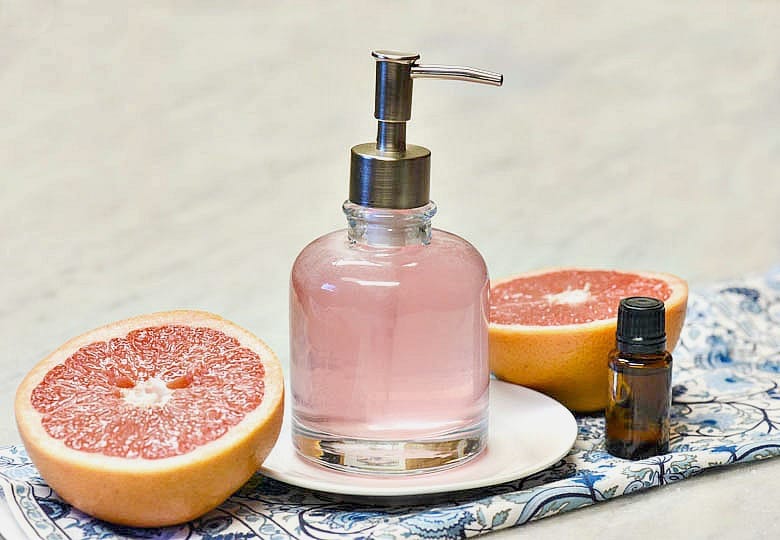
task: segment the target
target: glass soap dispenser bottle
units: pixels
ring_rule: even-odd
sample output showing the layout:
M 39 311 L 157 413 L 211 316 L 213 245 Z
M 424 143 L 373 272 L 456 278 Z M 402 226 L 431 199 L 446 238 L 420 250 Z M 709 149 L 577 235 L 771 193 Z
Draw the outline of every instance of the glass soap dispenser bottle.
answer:
M 417 64 L 420 55 L 374 50 L 376 65 L 375 117 L 378 121 L 377 141 L 352 147 L 349 198 L 343 205 L 348 227 L 313 240 L 297 257 L 291 273 L 290 310 L 292 429 L 295 448 L 302 457 L 338 470 L 376 474 L 422 473 L 454 466 L 475 457 L 485 446 L 487 438 L 489 379 L 487 329 L 489 278 L 484 260 L 473 246 L 459 236 L 430 227 L 437 206 L 429 199 L 430 150 L 406 143 L 406 123 L 411 117 L 412 85 L 414 78 L 454 79 L 501 86 L 502 75 L 472 68 Z

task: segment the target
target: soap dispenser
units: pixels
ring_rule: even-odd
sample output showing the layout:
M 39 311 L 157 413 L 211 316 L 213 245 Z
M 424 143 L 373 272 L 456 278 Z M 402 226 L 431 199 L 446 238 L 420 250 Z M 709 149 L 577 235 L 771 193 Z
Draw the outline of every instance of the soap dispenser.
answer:
M 479 252 L 468 241 L 430 225 L 438 207 L 429 198 L 430 150 L 406 143 L 406 122 L 410 120 L 414 78 L 452 79 L 501 86 L 502 75 L 473 68 L 418 64 L 419 55 L 387 51 L 373 51 L 376 66 L 375 117 L 378 121 L 376 142 L 357 145 L 351 151 L 349 199 L 342 204 L 348 227 L 318 238 L 303 249 L 292 267 L 290 295 L 290 365 L 293 443 L 299 455 L 316 463 L 347 472 L 378 474 L 414 474 L 455 466 L 477 456 L 486 446 L 488 423 L 488 306 L 489 280 L 486 265 Z

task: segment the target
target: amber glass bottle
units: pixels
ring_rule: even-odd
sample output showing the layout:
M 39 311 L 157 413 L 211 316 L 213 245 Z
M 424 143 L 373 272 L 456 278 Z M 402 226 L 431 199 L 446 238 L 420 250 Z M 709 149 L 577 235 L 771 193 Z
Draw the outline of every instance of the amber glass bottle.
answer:
M 616 348 L 609 356 L 609 400 L 605 411 L 607 451 L 617 457 L 634 460 L 668 452 L 671 397 L 672 355 L 666 351 L 665 314 L 663 302 L 654 298 L 642 297 L 631 297 L 621 300 L 618 313 Z

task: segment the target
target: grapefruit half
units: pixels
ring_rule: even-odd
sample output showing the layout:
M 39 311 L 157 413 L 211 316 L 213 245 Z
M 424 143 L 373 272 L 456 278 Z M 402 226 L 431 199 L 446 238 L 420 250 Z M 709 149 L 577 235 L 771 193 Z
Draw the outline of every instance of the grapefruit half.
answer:
M 43 478 L 64 500 L 83 511 L 110 522 L 140 527 L 163 526 L 189 521 L 216 507 L 251 477 L 269 453 L 278 436 L 282 419 L 284 387 L 280 362 L 268 346 L 246 330 L 215 315 L 196 311 L 173 311 L 136 317 L 104 326 L 65 343 L 33 368 L 18 388 L 15 405 L 18 428 L 27 452 Z
M 664 301 L 666 310 L 667 349 L 671 351 L 677 343 L 684 322 L 688 291 L 686 281 L 670 274 L 569 268 L 543 270 L 514 276 L 492 283 L 490 296 L 489 355 L 491 369 L 497 378 L 545 392 L 576 412 L 590 412 L 604 409 L 607 399 L 607 356 L 615 346 L 618 307 L 620 299 L 629 296 L 651 296 Z

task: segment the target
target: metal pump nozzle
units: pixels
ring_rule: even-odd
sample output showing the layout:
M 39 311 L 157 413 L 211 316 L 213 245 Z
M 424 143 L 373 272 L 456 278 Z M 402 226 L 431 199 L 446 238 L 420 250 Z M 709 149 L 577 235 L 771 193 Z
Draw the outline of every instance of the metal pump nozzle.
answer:
M 350 189 L 349 200 L 354 203 L 371 207 L 402 209 L 419 207 L 429 203 L 430 169 L 430 151 L 424 147 L 406 144 L 406 123 L 411 117 L 413 78 L 451 79 L 500 86 L 504 80 L 501 74 L 468 67 L 417 64 L 420 54 L 378 50 L 371 53 L 376 60 L 375 117 L 378 121 L 376 143 L 366 143 L 352 147 L 351 156 Z

